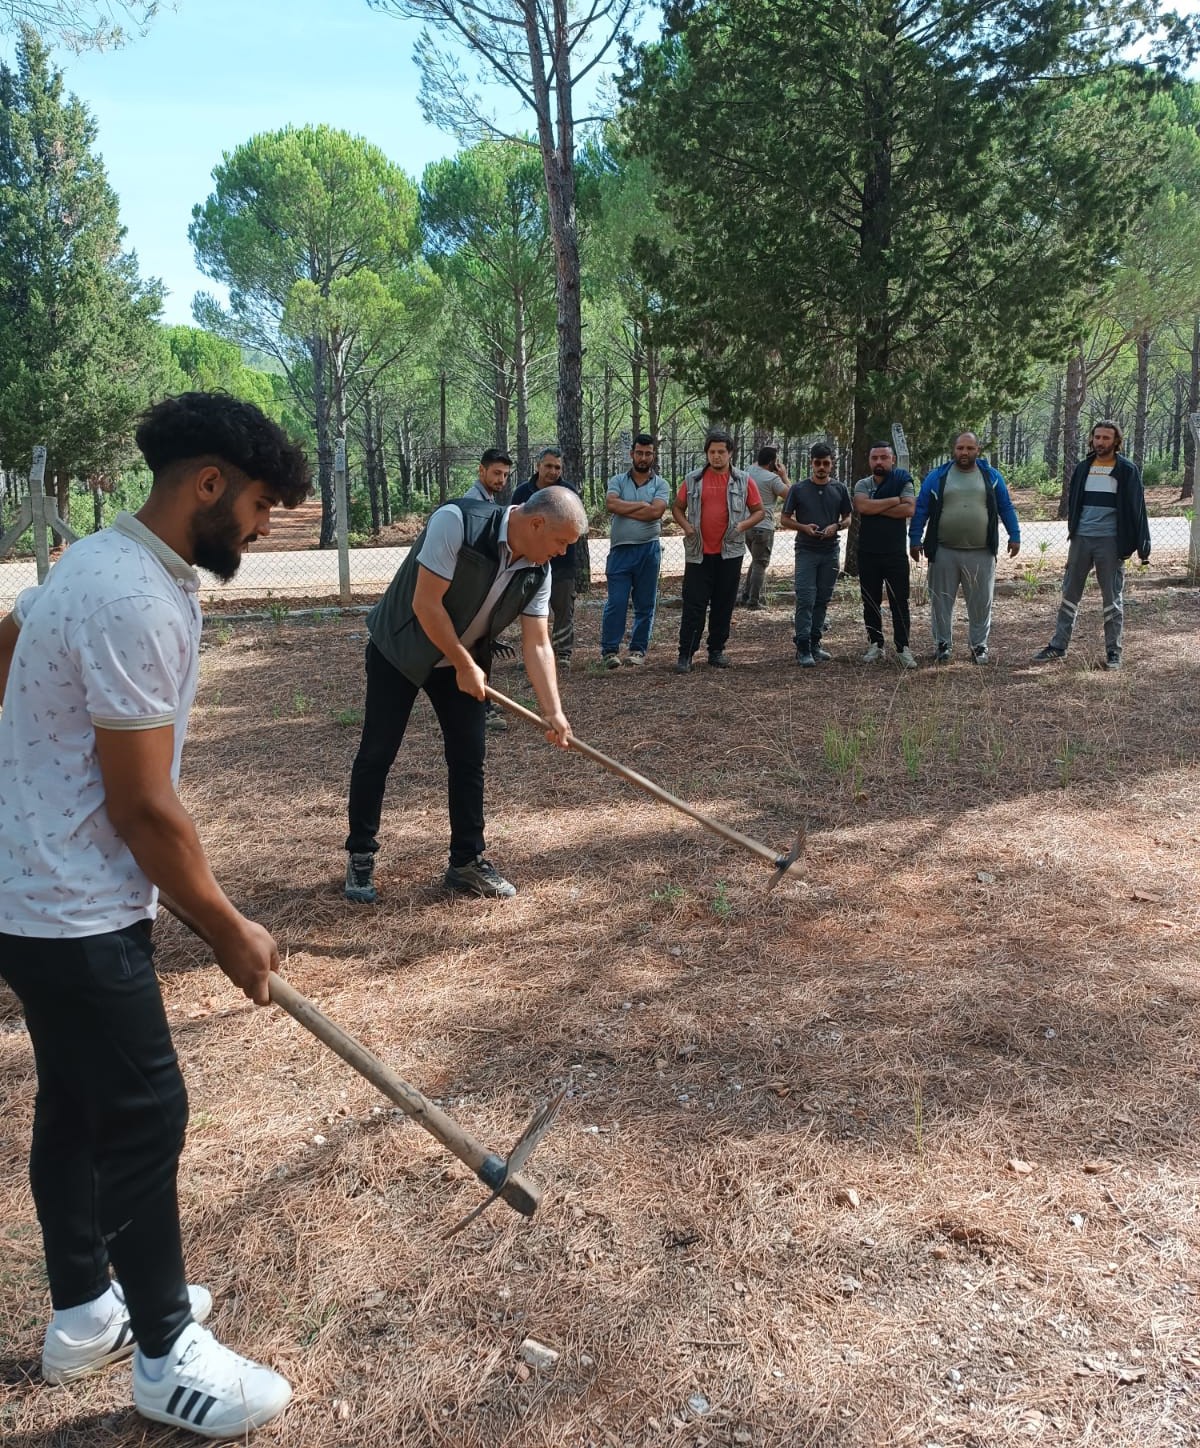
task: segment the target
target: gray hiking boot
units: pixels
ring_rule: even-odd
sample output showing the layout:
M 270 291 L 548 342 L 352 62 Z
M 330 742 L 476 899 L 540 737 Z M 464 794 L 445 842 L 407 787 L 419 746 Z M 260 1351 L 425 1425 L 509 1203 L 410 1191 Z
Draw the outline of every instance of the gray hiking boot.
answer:
M 375 863 L 374 853 L 349 853 L 345 879 L 344 895 L 346 899 L 358 903 L 373 904 L 377 902 L 377 893 L 373 879 Z
M 480 854 L 473 860 L 458 866 L 450 865 L 445 874 L 445 884 L 453 889 L 492 898 L 509 898 L 517 894 L 515 886 L 506 879 Z

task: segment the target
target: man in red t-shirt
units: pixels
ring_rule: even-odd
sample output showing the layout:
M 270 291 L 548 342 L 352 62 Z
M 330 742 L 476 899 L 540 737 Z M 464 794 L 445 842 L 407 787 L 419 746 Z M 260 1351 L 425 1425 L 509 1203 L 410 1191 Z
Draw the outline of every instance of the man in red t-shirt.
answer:
M 676 673 L 690 673 L 694 653 L 698 650 L 708 616 L 708 665 L 717 668 L 730 667 L 724 649 L 728 637 L 746 545 L 745 534 L 766 516 L 758 488 L 749 475 L 732 467 L 732 438 L 724 430 L 714 429 L 705 438 L 706 465 L 689 474 L 679 489 L 671 513 L 684 534 L 686 559 L 682 593 L 682 613 Z

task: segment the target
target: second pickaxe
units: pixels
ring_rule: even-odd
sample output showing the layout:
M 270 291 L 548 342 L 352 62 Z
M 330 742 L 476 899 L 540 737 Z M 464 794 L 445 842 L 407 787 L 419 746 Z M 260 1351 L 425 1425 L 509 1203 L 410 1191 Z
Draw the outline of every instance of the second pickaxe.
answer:
M 772 890 L 803 854 L 806 841 L 806 831 L 802 826 L 791 851 L 783 854 L 696 809 L 646 777 L 572 735 L 568 747 L 590 759 L 637 788 L 693 819 L 709 831 L 766 861 L 774 870 L 766 889 Z M 487 685 L 486 696 L 509 712 L 544 731 L 548 727 L 543 719 L 517 702 Z

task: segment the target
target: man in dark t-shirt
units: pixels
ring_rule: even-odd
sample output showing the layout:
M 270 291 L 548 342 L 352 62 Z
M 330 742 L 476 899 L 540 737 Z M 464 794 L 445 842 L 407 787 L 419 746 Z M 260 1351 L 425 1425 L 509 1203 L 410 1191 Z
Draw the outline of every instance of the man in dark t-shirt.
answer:
M 852 510 L 851 496 L 843 484 L 832 480 L 834 458 L 831 447 L 817 443 L 810 451 L 810 477 L 792 484 L 783 507 L 780 527 L 797 533 L 795 552 L 795 662 L 805 668 L 830 659 L 831 655 L 820 647 L 828 604 L 832 597 L 838 573 L 840 531 L 849 526 Z
M 869 451 L 868 462 L 871 472 L 856 483 L 853 498 L 854 511 L 859 515 L 858 569 L 868 646 L 862 662 L 873 663 L 885 658 L 882 618 L 882 604 L 885 587 L 888 597 L 895 647 L 900 664 L 907 669 L 918 667 L 910 646 L 910 572 L 905 524 L 915 511 L 915 490 L 910 472 L 896 467 L 896 456 L 890 444 L 878 441 Z

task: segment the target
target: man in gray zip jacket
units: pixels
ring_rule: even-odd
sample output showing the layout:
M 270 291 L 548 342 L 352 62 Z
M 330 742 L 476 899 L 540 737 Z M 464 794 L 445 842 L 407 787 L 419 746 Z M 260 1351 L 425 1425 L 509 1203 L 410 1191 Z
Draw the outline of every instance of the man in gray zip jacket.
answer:
M 580 497 L 565 488 L 546 488 L 524 504 L 501 509 L 478 500 L 458 499 L 436 510 L 383 596 L 368 616 L 367 687 L 362 736 L 351 774 L 345 897 L 368 904 L 377 900 L 374 869 L 385 786 L 419 691 L 428 694 L 444 738 L 451 833 L 447 885 L 460 891 L 505 898 L 517 893 L 484 856 L 485 685 L 495 638 L 519 616 L 525 667 L 553 743 L 566 748 L 571 732 L 560 702 L 548 625 L 550 578 L 548 563 L 588 530 Z
M 706 465 L 685 477 L 672 508 L 672 516 L 685 534 L 685 570 L 682 591 L 682 612 L 676 673 L 690 673 L 708 615 L 708 662 L 711 668 L 730 667 L 725 653 L 746 545 L 745 534 L 766 516 L 757 486 L 747 474 L 732 467 L 732 438 L 727 432 L 714 428 L 705 439 Z

